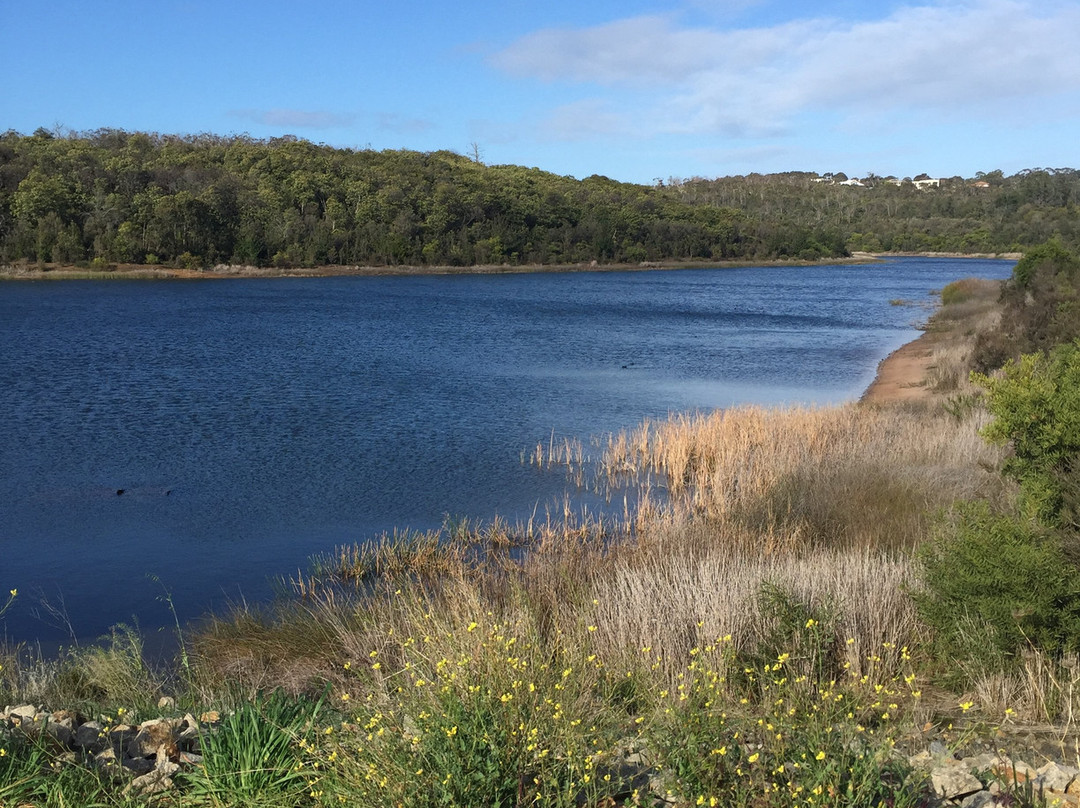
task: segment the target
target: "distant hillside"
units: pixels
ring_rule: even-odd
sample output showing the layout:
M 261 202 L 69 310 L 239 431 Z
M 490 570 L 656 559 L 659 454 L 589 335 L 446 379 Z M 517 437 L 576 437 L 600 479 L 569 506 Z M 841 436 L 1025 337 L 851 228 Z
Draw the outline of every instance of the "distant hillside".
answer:
M 911 183 L 895 186 L 869 178 L 865 188 L 805 174 L 681 180 L 646 187 L 594 176 L 581 180 L 517 166 L 486 166 L 455 153 L 335 149 L 290 137 L 259 141 L 248 137 L 176 136 L 106 130 L 56 137 L 41 128 L 30 136 L 9 132 L 0 137 L 0 261 L 71 264 L 158 263 L 194 267 L 225 263 L 263 266 L 532 264 L 837 257 L 853 249 L 999 252 L 1039 242 L 1054 234 L 1066 243 L 1077 243 L 1076 202 L 1080 179 L 1073 170 L 1026 172 L 1015 177 L 987 174 L 982 188 L 958 178 L 921 191 Z
M 793 227 L 815 228 L 839 232 L 848 250 L 1011 253 L 1056 238 L 1068 245 L 1080 247 L 1080 170 L 1062 169 L 1027 169 L 1007 178 L 1001 171 L 977 174 L 975 178 L 903 178 L 870 176 L 855 180 L 842 174 L 823 176 L 800 172 L 780 174 L 669 181 L 668 191 L 689 204 L 733 207 L 763 225 L 758 234 L 767 250 L 774 244 L 770 226 L 779 234 Z

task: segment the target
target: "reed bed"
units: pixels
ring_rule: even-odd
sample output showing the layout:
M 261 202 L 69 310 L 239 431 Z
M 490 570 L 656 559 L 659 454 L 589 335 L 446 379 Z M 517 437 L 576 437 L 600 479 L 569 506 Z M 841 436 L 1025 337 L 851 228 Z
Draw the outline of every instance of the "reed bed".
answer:
M 981 494 L 1000 484 L 992 471 L 1000 464 L 1000 450 L 987 446 L 977 433 L 983 417 L 977 414 L 961 424 L 940 409 L 928 407 L 873 407 L 850 405 L 838 407 L 768 409 L 750 406 L 715 412 L 674 415 L 666 421 L 647 421 L 636 429 L 609 436 L 599 461 L 601 480 L 612 487 L 642 481 L 663 486 L 673 506 L 711 522 L 735 521 L 766 534 L 780 532 L 813 545 L 898 548 L 914 546 L 925 534 L 927 515 L 957 499 Z

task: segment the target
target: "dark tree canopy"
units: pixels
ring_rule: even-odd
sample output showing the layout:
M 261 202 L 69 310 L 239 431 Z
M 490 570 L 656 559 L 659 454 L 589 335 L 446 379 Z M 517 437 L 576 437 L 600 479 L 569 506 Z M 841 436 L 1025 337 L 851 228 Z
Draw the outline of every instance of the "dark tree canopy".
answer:
M 222 263 L 289 266 L 538 264 L 788 258 L 814 259 L 842 256 L 850 249 L 996 252 L 1021 248 L 1056 236 L 1070 246 L 1080 239 L 1075 204 L 1080 195 L 1080 178 L 1072 169 L 1036 169 L 1007 178 L 991 171 L 987 188 L 955 178 L 930 191 L 878 182 L 862 188 L 813 181 L 817 175 L 798 173 L 630 184 L 595 175 L 579 180 L 519 166 L 486 166 L 475 158 L 448 152 L 376 151 L 330 148 L 290 136 L 258 141 L 247 136 L 163 135 L 110 129 L 58 135 L 41 128 L 29 137 L 12 131 L 0 136 L 0 260 L 66 264 L 128 262 L 204 266 Z

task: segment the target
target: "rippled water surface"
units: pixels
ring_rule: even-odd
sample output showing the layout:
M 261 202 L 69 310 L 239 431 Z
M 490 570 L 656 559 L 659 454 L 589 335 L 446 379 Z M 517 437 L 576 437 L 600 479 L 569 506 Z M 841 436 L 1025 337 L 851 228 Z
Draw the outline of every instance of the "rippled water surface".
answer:
M 18 588 L 21 596 L 0 627 L 10 638 L 62 642 L 69 632 L 36 606 L 42 598 L 64 610 L 76 637 L 91 640 L 119 621 L 153 629 L 172 621 L 161 596 L 170 592 L 182 620 L 237 599 L 269 597 L 269 579 L 302 568 L 310 555 L 396 527 L 431 528 L 450 516 L 522 518 L 552 503 L 564 489 L 562 477 L 521 464 L 521 455 L 552 434 L 587 437 L 634 425 L 644 417 L 741 403 L 834 402 L 855 398 L 871 383 L 878 360 L 917 334 L 912 326 L 926 311 L 888 303 L 895 298 L 928 302 L 930 292 L 961 276 L 1006 277 L 1013 264 L 1004 261 L 897 259 L 866 266 L 732 269 L 488 276 L 7 283 L 0 285 L 0 589 Z

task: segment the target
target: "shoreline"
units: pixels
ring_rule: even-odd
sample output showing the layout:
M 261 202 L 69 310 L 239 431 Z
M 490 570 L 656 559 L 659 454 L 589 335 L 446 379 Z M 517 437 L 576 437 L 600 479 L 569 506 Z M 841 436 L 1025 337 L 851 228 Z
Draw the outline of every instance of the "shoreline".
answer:
M 977 334 L 995 326 L 1000 316 L 999 294 L 1004 281 L 971 278 L 957 281 L 949 305 L 942 304 L 940 298 L 918 337 L 898 347 L 878 363 L 874 379 L 858 399 L 859 404 L 874 404 L 942 401 L 967 385 L 971 355 L 975 348 Z
M 174 280 L 242 278 L 382 277 L 446 275 L 488 275 L 545 273 L 612 272 L 663 270 L 850 265 L 868 264 L 892 257 L 925 257 L 1018 260 L 1022 253 L 964 253 L 918 252 L 874 253 L 856 251 L 847 257 L 810 261 L 795 259 L 694 261 L 667 260 L 626 263 L 525 264 L 520 265 L 426 266 L 407 265 L 393 266 L 327 265 L 302 268 L 263 267 L 219 264 L 211 268 L 195 269 L 154 265 L 121 263 L 98 269 L 64 264 L 0 265 L 0 280 Z
M 930 399 L 933 394 L 926 385 L 926 379 L 933 360 L 933 349 L 936 341 L 930 331 L 924 331 L 920 336 L 894 350 L 878 363 L 875 377 L 857 401 L 861 404 L 877 404 L 897 402 L 924 401 Z
M 792 259 L 696 261 L 651 261 L 628 263 L 524 264 L 519 265 L 427 266 L 406 265 L 392 266 L 327 265 L 301 268 L 264 267 L 219 264 L 211 268 L 191 269 L 141 264 L 115 264 L 101 270 L 71 265 L 0 265 L 0 280 L 174 279 L 360 277 L 399 276 L 530 274 L 537 273 L 617 272 L 635 271 L 790 266 L 844 265 L 871 263 L 879 259 L 868 253 L 856 253 L 851 256 L 815 261 Z
M 59 264 L 29 265 L 0 264 L 0 280 L 191 279 L 311 277 L 467 275 L 592 272 L 613 272 L 663 270 L 848 265 L 868 264 L 891 257 L 927 257 L 1018 260 L 1022 253 L 958 253 L 924 252 L 873 253 L 856 251 L 849 256 L 815 261 L 792 259 L 693 261 L 666 260 L 624 263 L 525 264 L 518 265 L 502 264 L 463 266 L 421 266 L 411 265 L 389 266 L 325 265 L 302 268 L 263 267 L 219 264 L 211 268 L 193 269 L 155 265 L 119 263 L 100 269 Z

